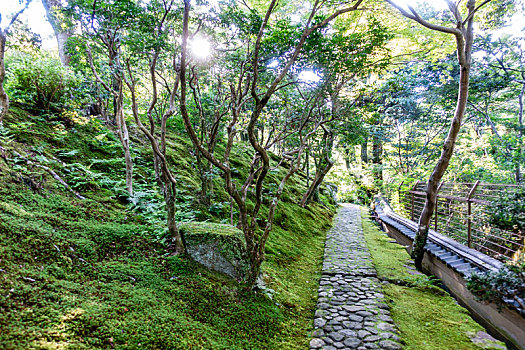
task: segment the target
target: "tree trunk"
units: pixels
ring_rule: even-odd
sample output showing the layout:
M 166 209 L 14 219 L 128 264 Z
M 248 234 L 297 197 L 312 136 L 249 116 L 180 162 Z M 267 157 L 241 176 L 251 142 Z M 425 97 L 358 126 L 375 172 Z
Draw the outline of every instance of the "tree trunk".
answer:
M 344 150 L 345 156 L 344 158 L 345 162 L 346 169 L 349 173 L 350 172 L 352 167 L 351 165 L 352 163 L 355 159 L 355 150 L 353 146 L 349 146 Z
M 4 61 L 6 41 L 7 39 L 7 32 L 0 28 L 0 124 L 2 124 L 4 116 L 6 115 L 9 108 L 9 99 L 4 89 L 3 85 L 5 78 L 5 61 Z
M 523 117 L 524 103 L 523 99 L 525 94 L 525 83 L 522 83 L 522 88 L 519 95 L 519 103 L 518 126 L 518 133 L 516 163 L 516 170 L 515 175 L 516 183 L 519 184 L 522 182 L 521 169 L 522 158 L 523 146 Z
M 420 271 L 422 268 L 422 262 L 424 255 L 424 247 L 426 243 L 431 219 L 436 203 L 437 190 L 440 182 L 448 166 L 453 153 L 455 144 L 458 136 L 465 111 L 468 97 L 470 62 L 460 65 L 460 71 L 459 94 L 455 114 L 450 127 L 449 132 L 443 146 L 441 155 L 427 183 L 426 196 L 425 204 L 418 223 L 418 231 L 414 240 L 411 255 L 414 260 L 416 266 Z M 458 46 L 458 50 L 463 48 Z
M 311 200 L 326 176 L 335 163 L 327 157 L 327 164 L 318 171 L 312 183 L 305 194 L 303 196 L 300 203 L 301 207 L 306 207 L 311 201 Z
M 306 173 L 307 187 L 309 187 L 310 183 L 310 166 L 309 153 L 309 149 L 307 149 L 306 152 Z
M 7 38 L 10 28 L 17 19 L 27 8 L 31 0 L 26 0 L 24 7 L 15 14 L 14 14 L 9 23 L 5 28 L 0 28 L 0 126 L 3 122 L 3 117 L 7 114 L 9 107 L 9 99 L 7 93 L 5 92 L 3 84 L 5 79 L 5 53 Z M 1 13 L 0 16 L 1 19 Z
M 373 143 L 372 147 L 373 157 L 372 161 L 375 166 L 374 167 L 374 175 L 376 179 L 381 181 L 383 180 L 382 161 L 382 148 L 383 148 L 378 135 L 374 134 L 373 139 Z
M 120 80 L 118 97 L 115 99 L 117 106 L 117 112 L 115 117 L 117 124 L 117 134 L 121 142 L 122 147 L 124 152 L 125 166 L 126 182 L 126 187 L 128 192 L 130 196 L 133 196 L 133 164 L 131 155 L 130 151 L 129 138 L 129 134 L 124 114 L 123 107 L 123 102 L 122 81 Z
M 57 16 L 56 14 L 57 10 L 62 9 L 63 6 L 60 0 L 41 0 L 46 12 L 46 16 L 53 29 L 57 42 L 59 55 L 61 61 L 64 66 L 68 66 L 70 62 L 70 57 L 66 51 L 66 44 L 68 39 L 72 36 L 72 32 L 68 28 L 67 24 L 60 18 L 63 16 Z
M 485 1 L 476 7 L 476 0 L 467 0 L 465 5 L 468 11 L 467 16 L 464 20 L 458 7 L 460 2 L 456 3 L 448 1 L 449 10 L 456 21 L 456 26 L 450 27 L 439 25 L 426 21 L 418 14 L 414 8 L 410 7 L 408 11 L 403 7 L 398 5 L 392 0 L 385 0 L 400 11 L 402 15 L 415 21 L 423 26 L 432 30 L 454 35 L 456 42 L 457 57 L 460 69 L 460 78 L 458 90 L 458 98 L 455 113 L 450 126 L 449 132 L 444 143 L 441 155 L 429 179 L 427 184 L 425 205 L 419 219 L 418 228 L 413 244 L 411 256 L 414 260 L 416 267 L 421 271 L 424 252 L 424 248 L 428 235 L 430 220 L 435 209 L 437 192 L 439 184 L 449 164 L 460 129 L 468 101 L 469 79 L 472 55 L 474 14 L 483 6 L 489 2 Z
M 300 203 L 301 207 L 306 207 L 310 202 L 313 196 L 317 195 L 319 187 L 328 173 L 335 163 L 330 157 L 333 147 L 334 137 L 333 132 L 325 130 L 324 139 L 325 139 L 324 158 L 324 162 L 320 161 L 318 166 L 316 168 L 316 174 L 314 179 L 312 183 L 309 187 L 307 191 L 303 196 Z
M 364 163 L 368 163 L 368 151 L 367 147 L 368 139 L 366 136 L 365 139 L 361 145 L 361 161 Z
M 164 193 L 166 204 L 167 217 L 167 221 L 168 231 L 170 239 L 170 243 L 168 244 L 168 248 L 176 254 L 185 254 L 185 242 L 184 238 L 182 234 L 178 229 L 176 222 L 176 185 L 169 181 L 166 177 L 164 180 Z
M 193 151 L 196 158 L 197 168 L 198 174 L 201 181 L 201 189 L 199 194 L 198 195 L 200 204 L 201 203 L 206 205 L 210 205 L 207 199 L 207 195 L 208 191 L 207 190 L 208 182 L 206 176 L 206 170 L 202 160 L 202 157 L 199 151 L 195 146 L 193 150 Z

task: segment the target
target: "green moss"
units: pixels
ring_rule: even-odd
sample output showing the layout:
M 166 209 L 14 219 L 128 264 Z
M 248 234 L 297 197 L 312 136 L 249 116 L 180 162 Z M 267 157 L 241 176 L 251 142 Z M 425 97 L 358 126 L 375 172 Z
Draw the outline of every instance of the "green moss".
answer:
M 287 218 L 294 218 L 293 223 L 285 228 L 278 226 L 274 228 L 267 245 L 266 260 L 263 265 L 263 269 L 268 286 L 276 291 L 274 299 L 285 311 L 286 318 L 283 323 L 283 329 L 280 336 L 275 342 L 271 348 L 278 349 L 304 349 L 308 347 L 309 338 L 305 336 L 312 328 L 313 324 L 312 320 L 316 305 L 318 284 L 321 273 L 326 232 L 330 225 L 330 219 L 333 212 L 314 203 L 305 209 L 293 204 L 284 202 L 279 205 L 278 212 Z
M 410 273 L 411 269 L 407 268 L 407 266 L 413 267 L 412 261 L 405 248 L 398 244 L 392 243 L 394 240 L 378 229 L 377 225 L 370 220 L 366 213 L 365 208 L 362 211 L 362 222 L 365 238 L 373 259 L 374 265 L 378 274 L 381 278 L 393 280 L 400 280 L 416 284 L 424 284 L 429 285 L 427 276 L 418 274 L 415 275 Z
M 433 285 L 433 280 L 424 274 L 414 275 L 414 265 L 404 247 L 394 243 L 385 233 L 380 231 L 375 224 L 370 221 L 364 208 L 362 212 L 364 234 L 379 278 L 393 282 L 383 286 L 385 296 L 391 309 L 391 315 L 399 329 L 401 338 L 406 344 L 404 348 L 408 350 L 412 350 L 481 349 L 469 339 L 469 334 L 485 330 L 472 319 L 467 310 L 458 305 L 454 299 L 439 288 Z M 503 346 L 502 342 L 497 342 L 497 346 Z
M 244 237 L 242 231 L 235 227 L 227 224 L 220 224 L 209 222 L 188 222 L 180 224 L 180 229 L 184 231 L 188 235 L 200 235 L 207 236 L 211 235 L 234 236 L 240 239 L 244 240 Z
M 437 295 L 431 292 L 416 288 L 409 288 L 390 284 L 384 288 L 385 295 L 390 299 L 392 317 L 399 326 L 402 338 L 407 342 L 405 349 L 441 349 L 445 350 L 453 348 L 458 349 L 478 349 L 482 348 L 470 341 L 469 334 L 484 330 L 481 326 L 473 321 L 467 310 L 457 305 L 452 297 L 447 295 Z M 500 347 L 504 345 L 501 341 L 495 343 Z
M 188 254 L 196 261 L 210 269 L 227 275 L 240 281 L 245 279 L 249 272 L 250 265 L 248 260 L 243 232 L 236 228 L 230 225 L 205 222 L 192 222 L 181 224 L 179 228 L 184 237 Z
M 129 204 L 122 193 L 124 171 L 121 167 L 121 148 L 113 133 L 97 121 L 68 128 L 39 116 L 33 116 L 15 107 L 3 123 L 15 139 L 8 147 L 23 155 L 30 154 L 51 168 L 89 199 L 80 201 L 43 170 L 28 166 L 21 160 L 0 161 L 0 348 L 13 349 L 49 348 L 100 349 L 114 348 L 123 349 L 303 349 L 308 346 L 308 331 L 311 327 L 322 260 L 324 239 L 333 210 L 314 204 L 305 210 L 295 204 L 305 189 L 304 179 L 299 178 L 286 187 L 288 201 L 280 203 L 277 212 L 278 220 L 267 244 L 266 260 L 263 265 L 264 277 L 269 287 L 275 290 L 273 300 L 257 293 L 248 292 L 233 281 L 203 268 L 188 258 L 168 256 L 163 240 L 165 222 L 162 199 L 153 180 L 151 152 L 147 141 L 130 127 L 135 165 L 135 189 L 142 200 L 136 205 Z M 198 211 L 192 195 L 200 184 L 189 153 L 191 146 L 187 138 L 170 131 L 168 137 L 171 158 L 180 187 L 179 210 Z M 229 225 L 189 224 L 197 235 L 213 232 L 229 237 L 242 237 L 242 233 Z M 243 145 L 236 145 L 233 151 L 239 175 L 246 176 L 250 163 L 250 154 Z M 214 203 L 229 201 L 222 181 L 218 175 L 215 181 Z M 201 214 L 215 222 L 229 221 L 229 209 Z M 30 178 L 42 188 L 30 188 L 26 182 Z

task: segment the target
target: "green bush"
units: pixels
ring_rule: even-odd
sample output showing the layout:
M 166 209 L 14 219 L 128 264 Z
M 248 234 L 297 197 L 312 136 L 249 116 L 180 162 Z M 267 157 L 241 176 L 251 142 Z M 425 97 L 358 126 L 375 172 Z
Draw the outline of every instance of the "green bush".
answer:
M 474 273 L 467 278 L 467 287 L 479 300 L 495 302 L 500 307 L 506 304 L 508 300 L 517 303 L 518 307 L 525 308 L 523 304 L 525 297 L 525 260 L 515 264 L 506 264 L 496 271 L 489 271 L 485 273 Z
M 79 107 L 83 100 L 82 85 L 83 80 L 81 75 L 74 72 L 67 67 L 62 66 L 61 62 L 57 59 L 44 55 L 37 55 L 18 53 L 8 58 L 6 66 L 7 76 L 5 87 L 9 97 L 12 102 L 18 102 L 34 112 L 42 112 L 55 114 Z
M 500 198 L 492 202 L 490 206 L 487 207 L 486 213 L 491 224 L 501 229 L 516 232 L 525 231 L 525 187 L 520 187 L 517 191 L 504 195 Z

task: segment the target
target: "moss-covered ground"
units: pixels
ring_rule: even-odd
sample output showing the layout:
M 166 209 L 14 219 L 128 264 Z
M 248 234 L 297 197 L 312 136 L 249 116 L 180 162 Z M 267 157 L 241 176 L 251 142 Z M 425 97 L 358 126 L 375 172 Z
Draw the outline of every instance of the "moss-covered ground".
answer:
M 28 114 L 14 107 L 0 130 L 0 144 L 5 150 L 5 157 L 0 158 L 0 349 L 305 349 L 308 343 L 307 334 L 311 326 L 322 259 L 324 238 L 333 213 L 333 209 L 315 204 L 306 210 L 294 204 L 306 187 L 300 176 L 290 183 L 276 214 L 276 225 L 267 245 L 267 258 L 263 266 L 266 283 L 275 291 L 272 298 L 248 291 L 222 276 L 208 271 L 185 257 L 173 257 L 166 253 L 162 200 L 155 187 L 148 144 L 132 129 L 136 195 L 131 202 L 125 201 L 122 151 L 112 132 L 97 121 L 67 123 Z M 199 185 L 188 142 L 174 125 L 169 136 L 170 159 L 179 181 L 179 220 L 229 222 L 229 207 L 220 178 L 216 176 L 216 189 L 211 206 L 201 205 L 194 197 Z M 77 199 L 37 163 L 50 168 L 87 199 Z M 249 156 L 241 146 L 236 151 L 239 172 L 247 171 Z
M 414 265 L 404 247 L 395 243 L 370 220 L 366 208 L 362 209 L 364 235 L 372 256 L 379 278 L 391 282 L 383 285 L 384 293 L 391 310 L 392 316 L 400 331 L 400 336 L 405 343 L 405 349 L 422 350 L 479 349 L 480 347 L 471 341 L 468 334 L 475 334 L 485 330 L 472 319 L 467 310 L 457 304 L 453 298 L 444 291 L 433 284 L 433 280 L 428 276 L 420 274 L 414 274 Z M 496 342 L 495 344 L 501 347 L 504 343 Z M 497 348 L 489 346 L 487 348 Z

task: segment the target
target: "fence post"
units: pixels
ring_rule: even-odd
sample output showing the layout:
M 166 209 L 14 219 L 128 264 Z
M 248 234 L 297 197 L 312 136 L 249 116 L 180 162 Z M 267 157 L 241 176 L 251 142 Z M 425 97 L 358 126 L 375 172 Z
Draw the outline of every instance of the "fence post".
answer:
M 417 180 L 414 186 L 410 192 L 411 194 L 411 220 L 414 221 L 414 208 L 415 196 L 414 192 L 416 188 L 420 181 L 418 180 Z
M 403 186 L 404 182 L 404 180 L 403 180 L 398 187 L 397 191 L 398 193 L 398 197 L 399 209 L 402 210 L 403 208 L 403 206 L 401 196 L 401 187 Z
M 435 227 L 434 229 L 437 233 L 438 223 L 438 215 L 439 197 L 439 192 L 444 182 L 441 182 L 438 187 L 436 193 L 436 203 L 434 216 L 435 222 Z
M 471 224 L 471 216 L 472 212 L 471 203 L 471 199 L 478 186 L 480 182 L 478 179 L 474 184 L 470 191 L 468 195 L 467 202 L 467 235 L 468 233 L 467 240 L 467 246 L 472 249 L 472 245 Z

